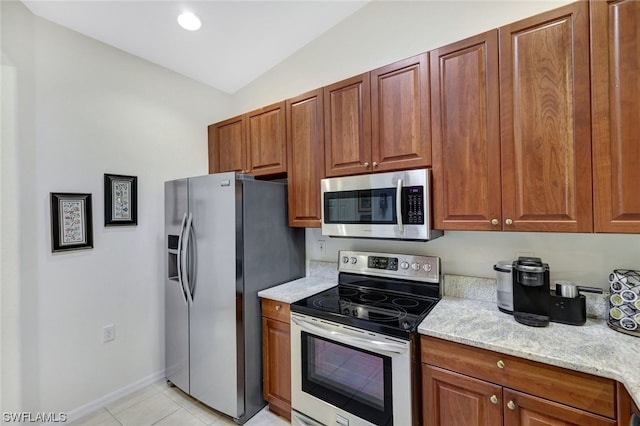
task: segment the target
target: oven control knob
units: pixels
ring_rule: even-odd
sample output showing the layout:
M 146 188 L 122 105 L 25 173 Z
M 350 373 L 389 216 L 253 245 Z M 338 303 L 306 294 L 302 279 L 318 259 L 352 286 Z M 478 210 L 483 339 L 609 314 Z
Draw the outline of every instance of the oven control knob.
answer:
M 418 271 L 420 268 L 420 264 L 416 262 L 417 263 L 412 263 L 412 265 L 411 266 L 414 271 Z
M 423 265 L 423 270 L 426 272 L 430 272 L 432 269 L 432 265 L 428 263 Z
M 409 268 L 409 263 L 406 261 L 402 261 L 400 265 L 402 269 L 406 269 L 405 270 Z
M 350 263 L 352 264 L 356 264 L 357 262 L 357 258 L 355 257 L 351 257 L 350 259 Z
M 411 327 L 409 322 L 407 321 L 403 321 L 402 326 L 405 329 L 409 329 Z
M 349 257 L 347 256 L 343 256 L 342 258 L 342 262 L 344 263 L 348 263 L 349 261 Z

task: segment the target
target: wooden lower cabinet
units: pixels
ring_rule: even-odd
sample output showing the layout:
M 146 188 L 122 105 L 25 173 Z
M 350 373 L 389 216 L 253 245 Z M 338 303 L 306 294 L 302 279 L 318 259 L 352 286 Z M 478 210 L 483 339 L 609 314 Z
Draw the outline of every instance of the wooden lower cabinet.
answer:
M 458 425 L 477 426 L 488 426 L 501 425 L 503 421 L 502 409 L 498 403 L 501 399 L 502 390 L 500 386 L 454 372 L 423 364 L 423 421 L 425 425 L 454 426 Z
M 511 356 L 430 337 L 421 336 L 423 419 L 424 426 L 561 426 L 600 426 L 622 424 L 616 422 L 616 381 L 560 368 Z
M 263 368 L 263 397 L 269 404 L 269 410 L 289 420 L 291 419 L 291 376 L 290 343 L 289 304 L 267 299 L 262 299 L 262 338 Z

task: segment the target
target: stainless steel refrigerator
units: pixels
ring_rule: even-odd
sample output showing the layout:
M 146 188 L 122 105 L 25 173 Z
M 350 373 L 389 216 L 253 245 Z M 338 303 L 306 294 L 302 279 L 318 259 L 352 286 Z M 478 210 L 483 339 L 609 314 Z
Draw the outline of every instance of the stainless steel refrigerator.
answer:
M 169 381 L 193 397 L 242 424 L 266 405 L 262 396 L 261 332 L 260 302 L 257 293 L 263 289 L 304 276 L 305 272 L 304 229 L 287 227 L 287 186 L 283 183 L 255 180 L 250 176 L 233 173 L 222 173 L 165 182 L 165 237 L 166 267 L 165 288 L 166 376 Z

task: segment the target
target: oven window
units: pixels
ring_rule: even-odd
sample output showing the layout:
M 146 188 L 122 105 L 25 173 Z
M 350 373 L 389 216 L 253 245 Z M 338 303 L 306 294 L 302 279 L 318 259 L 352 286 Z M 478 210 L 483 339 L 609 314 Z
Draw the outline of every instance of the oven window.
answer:
M 303 331 L 301 335 L 302 341 L 302 390 L 307 393 L 346 411 L 377 425 L 392 425 L 391 358 L 322 338 Z
M 328 192 L 324 194 L 325 208 L 324 222 L 328 224 L 397 224 L 396 209 L 396 188 L 383 188 L 383 189 Z

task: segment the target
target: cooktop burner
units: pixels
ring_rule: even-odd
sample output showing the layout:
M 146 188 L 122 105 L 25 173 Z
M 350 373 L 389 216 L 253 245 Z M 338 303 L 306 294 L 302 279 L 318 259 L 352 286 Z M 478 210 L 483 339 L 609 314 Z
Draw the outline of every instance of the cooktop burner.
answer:
M 395 327 L 402 335 L 415 331 L 419 323 L 438 300 L 412 295 L 405 295 L 377 289 L 360 288 L 342 284 L 292 304 L 292 310 L 317 316 L 323 318 L 353 325 L 361 328 L 394 334 L 388 330 Z
M 433 257 L 393 255 L 384 255 L 377 253 L 347 252 L 340 251 L 339 284 L 334 287 L 291 304 L 291 311 L 301 313 L 367 330 L 405 338 L 409 338 L 416 331 L 419 324 L 440 299 L 439 270 L 439 259 Z

